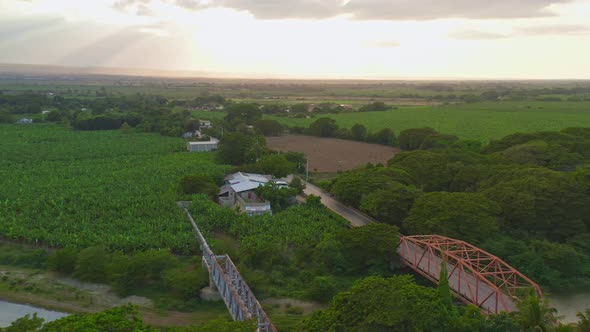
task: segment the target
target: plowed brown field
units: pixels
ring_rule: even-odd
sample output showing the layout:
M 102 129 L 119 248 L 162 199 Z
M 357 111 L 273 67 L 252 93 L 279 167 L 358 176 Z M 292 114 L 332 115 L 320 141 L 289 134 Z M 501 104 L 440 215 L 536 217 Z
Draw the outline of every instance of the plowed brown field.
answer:
M 335 172 L 339 170 L 348 170 L 363 166 L 369 163 L 385 163 L 399 153 L 400 149 L 386 146 L 338 139 L 295 135 L 289 135 L 277 137 L 267 137 L 267 143 L 269 148 L 281 151 L 302 152 L 308 157 L 310 171 L 325 172 Z

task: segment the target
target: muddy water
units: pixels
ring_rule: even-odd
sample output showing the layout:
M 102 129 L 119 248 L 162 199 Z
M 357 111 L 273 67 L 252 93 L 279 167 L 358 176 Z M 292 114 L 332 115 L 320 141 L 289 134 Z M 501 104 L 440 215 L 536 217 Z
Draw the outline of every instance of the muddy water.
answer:
M 29 314 L 37 313 L 38 316 L 42 318 L 47 322 L 59 319 L 68 315 L 69 314 L 47 310 L 34 307 L 27 305 L 18 304 L 2 301 L 0 301 L 0 327 L 5 327 L 10 325 L 14 321 L 19 318 Z
M 577 312 L 582 312 L 590 308 L 590 293 L 579 293 L 581 294 L 562 296 L 556 295 L 550 296 L 550 306 L 556 308 L 558 311 L 558 315 L 563 316 L 563 320 L 566 322 L 577 322 L 578 318 L 576 316 Z

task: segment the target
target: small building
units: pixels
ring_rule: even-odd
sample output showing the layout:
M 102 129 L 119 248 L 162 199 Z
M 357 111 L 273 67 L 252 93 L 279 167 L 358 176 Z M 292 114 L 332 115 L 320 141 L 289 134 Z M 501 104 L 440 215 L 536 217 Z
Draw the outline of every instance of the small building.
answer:
M 271 175 L 265 175 L 239 172 L 225 177 L 225 183 L 221 188 L 218 198 L 219 204 L 225 207 L 234 208 L 238 208 L 241 212 L 251 216 L 266 214 L 272 214 L 271 203 L 263 199 L 256 194 L 256 190 L 259 186 L 263 186 L 273 179 Z M 280 186 L 289 186 L 286 182 L 275 179 L 275 183 Z
M 209 129 L 213 127 L 212 126 L 211 121 L 207 120 L 199 120 L 199 129 L 201 130 L 205 129 Z
M 33 119 L 29 118 L 22 118 L 17 121 L 17 124 L 31 124 L 33 123 Z
M 195 136 L 195 132 L 193 131 L 188 131 L 182 134 L 182 136 L 183 138 L 187 139 L 191 138 Z
M 204 141 L 188 142 L 187 145 L 187 150 L 190 152 L 208 152 L 217 150 L 218 146 L 219 140 L 211 137 L 209 141 Z

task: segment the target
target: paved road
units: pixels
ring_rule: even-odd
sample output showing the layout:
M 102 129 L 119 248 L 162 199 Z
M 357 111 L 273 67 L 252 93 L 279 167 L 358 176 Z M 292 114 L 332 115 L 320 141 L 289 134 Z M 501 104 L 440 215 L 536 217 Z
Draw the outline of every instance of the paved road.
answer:
M 358 227 L 367 225 L 374 222 L 371 218 L 349 207 L 338 201 L 320 188 L 310 183 L 306 183 L 306 187 L 304 190 L 305 194 L 310 195 L 315 195 L 321 197 L 321 200 L 324 205 L 350 222 L 353 227 Z
M 495 294 L 495 290 L 489 285 L 481 281 L 477 282 L 477 278 L 471 274 L 467 274 L 463 273 L 460 278 L 456 270 L 449 278 L 449 286 L 455 293 L 459 293 L 465 298 L 487 310 L 492 313 L 498 313 L 502 311 L 510 312 L 516 310 L 516 305 L 510 296 L 503 293 Z M 442 259 L 428 251 L 424 256 L 419 265 L 419 269 L 437 280 L 439 279 Z M 424 252 L 422 248 L 410 242 L 404 242 L 409 245 L 403 247 L 403 253 L 401 245 L 398 249 L 398 254 L 407 261 L 414 267 L 415 264 L 411 264 L 414 260 L 419 260 Z M 447 270 L 449 274 L 453 271 L 454 265 L 447 263 Z

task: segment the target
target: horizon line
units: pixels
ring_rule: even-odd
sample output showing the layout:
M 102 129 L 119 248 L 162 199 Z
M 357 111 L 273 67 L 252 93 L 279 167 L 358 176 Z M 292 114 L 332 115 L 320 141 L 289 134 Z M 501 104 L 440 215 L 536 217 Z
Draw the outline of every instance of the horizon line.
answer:
M 267 75 L 256 73 L 245 73 L 211 72 L 195 70 L 143 68 L 104 66 L 82 66 L 47 64 L 21 63 L 0 63 L 0 75 L 8 73 L 18 74 L 73 75 L 108 76 L 138 77 L 168 79 L 204 79 L 227 80 L 262 80 L 307 81 L 372 81 L 376 82 L 411 81 L 471 81 L 475 82 L 482 81 L 590 81 L 590 78 L 553 78 L 509 77 L 428 77 L 421 76 L 411 77 L 405 76 L 401 77 L 349 76 L 338 77 L 334 76 L 327 76 L 305 75 L 299 76 L 276 74 Z M 75 71 L 69 73 L 59 72 L 59 70 L 66 71 Z

